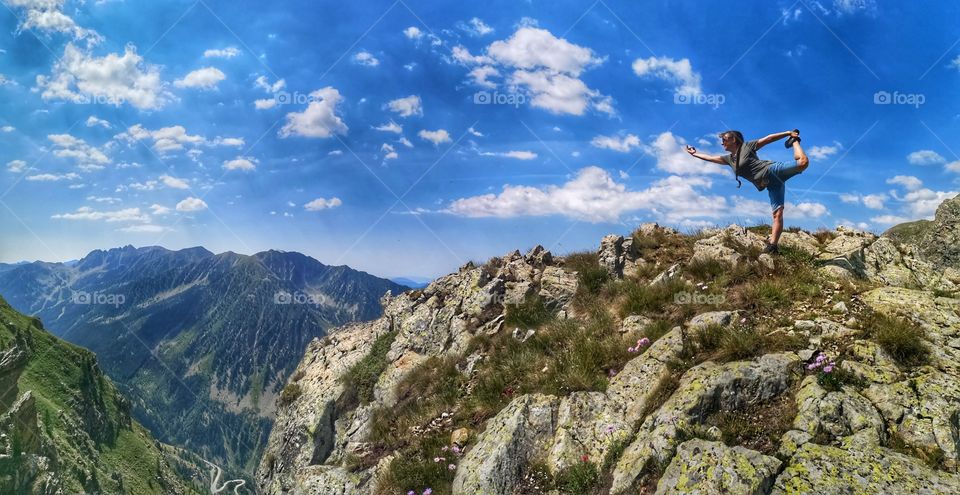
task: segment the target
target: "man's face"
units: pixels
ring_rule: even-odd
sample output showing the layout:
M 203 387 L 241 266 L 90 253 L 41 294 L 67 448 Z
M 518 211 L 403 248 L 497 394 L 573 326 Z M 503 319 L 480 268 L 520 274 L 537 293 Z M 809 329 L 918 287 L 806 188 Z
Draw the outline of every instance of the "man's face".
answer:
M 731 152 L 735 152 L 737 148 L 735 140 L 733 136 L 729 134 L 725 134 L 721 136 L 721 142 L 722 146 L 726 151 Z

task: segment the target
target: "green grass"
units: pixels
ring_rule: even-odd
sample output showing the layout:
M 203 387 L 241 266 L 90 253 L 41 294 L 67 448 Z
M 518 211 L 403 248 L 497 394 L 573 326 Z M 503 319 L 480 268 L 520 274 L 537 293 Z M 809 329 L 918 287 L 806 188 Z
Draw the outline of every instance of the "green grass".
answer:
M 555 314 L 547 308 L 540 296 L 536 294 L 528 294 L 523 301 L 517 304 L 507 304 L 504 322 L 508 328 L 518 327 L 522 329 L 527 329 L 536 328 L 551 320 Z
M 560 493 L 578 495 L 589 494 L 594 490 L 600 479 L 600 474 L 596 464 L 588 460 L 576 463 L 561 470 L 555 475 L 555 484 Z
M 705 427 L 716 426 L 720 430 L 722 442 L 730 446 L 743 446 L 767 455 L 775 455 L 780 446 L 780 439 L 784 433 L 792 428 L 792 424 L 797 412 L 797 406 L 794 397 L 794 390 L 763 402 L 749 405 L 739 410 L 725 411 L 718 411 L 708 416 L 704 423 Z
M 929 363 L 930 351 L 928 344 L 923 340 L 924 332 L 919 326 L 903 318 L 890 316 L 877 312 L 871 312 L 862 319 L 861 326 L 868 337 L 878 343 L 900 366 L 907 368 Z
M 599 261 L 597 253 L 593 252 L 575 252 L 564 257 L 564 266 L 567 270 L 577 272 L 578 276 L 578 291 L 581 290 L 591 294 L 598 294 L 609 280 L 609 275 L 607 271 L 599 265 Z
M 345 373 L 342 378 L 345 390 L 339 401 L 338 408 L 342 411 L 353 409 L 358 405 L 364 405 L 370 403 L 374 397 L 374 388 L 380 376 L 389 364 L 386 356 L 396 336 L 396 332 L 387 332 L 377 337 L 368 353 Z
M 302 395 L 302 389 L 300 385 L 296 383 L 288 383 L 282 390 L 279 399 L 279 405 L 284 406 L 289 405 Z

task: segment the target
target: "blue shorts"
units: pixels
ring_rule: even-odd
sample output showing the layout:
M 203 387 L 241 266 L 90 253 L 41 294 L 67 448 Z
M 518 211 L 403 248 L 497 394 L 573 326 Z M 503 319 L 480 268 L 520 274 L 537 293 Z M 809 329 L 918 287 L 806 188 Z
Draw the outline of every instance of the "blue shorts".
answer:
M 779 209 L 784 207 L 785 201 L 785 182 L 796 175 L 800 174 L 803 170 L 795 163 L 776 162 L 772 164 L 768 170 L 767 181 L 767 189 L 771 205 L 772 211 L 775 212 Z

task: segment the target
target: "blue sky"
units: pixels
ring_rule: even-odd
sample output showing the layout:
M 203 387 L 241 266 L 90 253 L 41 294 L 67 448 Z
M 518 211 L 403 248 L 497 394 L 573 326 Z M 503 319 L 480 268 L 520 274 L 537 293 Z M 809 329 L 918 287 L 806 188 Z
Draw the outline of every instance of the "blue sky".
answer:
M 379 275 L 433 277 L 456 269 L 460 264 L 542 244 L 558 253 L 595 248 L 604 233 L 627 232 L 646 220 L 681 228 L 768 221 L 768 197 L 747 183 L 738 191 L 731 172 L 684 155 L 685 142 L 718 154 L 717 131 L 740 128 L 749 139 L 798 127 L 812 162 L 808 170 L 788 183 L 786 223 L 814 230 L 845 224 L 880 232 L 897 222 L 931 217 L 939 202 L 960 192 L 957 91 L 960 80 L 960 4 L 882 3 L 867 1 L 730 2 L 502 1 L 478 3 L 407 1 L 285 2 L 5 0 L 0 11 L 0 228 L 0 261 L 77 259 L 93 249 L 123 245 L 204 246 L 214 251 L 297 250 L 330 264 L 346 264 Z M 792 155 L 778 142 L 760 151 L 761 158 L 784 162 Z

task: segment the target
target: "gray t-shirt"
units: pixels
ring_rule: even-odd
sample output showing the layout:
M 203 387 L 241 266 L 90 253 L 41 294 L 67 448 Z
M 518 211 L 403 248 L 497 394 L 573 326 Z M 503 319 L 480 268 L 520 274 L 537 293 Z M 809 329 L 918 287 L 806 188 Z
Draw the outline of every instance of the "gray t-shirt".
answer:
M 744 178 L 755 185 L 759 191 L 765 190 L 767 183 L 767 177 L 770 166 L 775 162 L 767 160 L 762 160 L 758 158 L 756 151 L 758 140 L 753 140 L 743 144 L 740 151 L 739 164 L 739 168 L 734 168 L 733 154 L 727 154 L 722 157 L 724 161 L 738 172 L 739 176 Z

